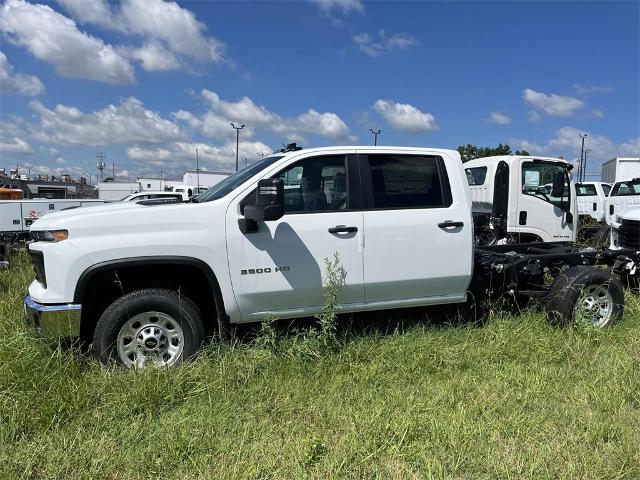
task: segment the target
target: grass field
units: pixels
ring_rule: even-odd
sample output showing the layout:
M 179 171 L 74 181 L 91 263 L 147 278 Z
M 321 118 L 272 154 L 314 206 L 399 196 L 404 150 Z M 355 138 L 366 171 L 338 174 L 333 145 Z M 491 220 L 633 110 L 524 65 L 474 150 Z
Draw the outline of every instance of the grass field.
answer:
M 128 371 L 104 366 L 72 352 L 50 349 L 22 326 L 21 300 L 33 273 L 24 257 L 13 257 L 11 269 L 0 275 L 0 478 L 72 479 L 187 478 L 459 478 L 463 479 L 530 478 L 640 479 L 640 302 L 629 295 L 624 321 L 604 331 L 549 327 L 540 313 L 526 312 L 521 316 L 497 315 L 482 326 L 448 326 L 427 321 L 422 311 L 375 313 L 375 327 L 343 330 L 344 342 L 334 353 L 321 349 L 312 341 L 293 337 L 232 348 L 209 344 L 196 361 L 168 371 Z

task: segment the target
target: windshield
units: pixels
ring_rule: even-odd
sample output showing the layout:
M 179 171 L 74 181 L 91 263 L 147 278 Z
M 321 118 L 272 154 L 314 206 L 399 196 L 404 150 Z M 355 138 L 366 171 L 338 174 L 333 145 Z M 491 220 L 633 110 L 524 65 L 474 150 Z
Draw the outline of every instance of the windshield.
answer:
M 237 187 L 261 171 L 274 163 L 283 156 L 269 156 L 254 164 L 243 169 L 228 177 L 219 183 L 211 187 L 193 199 L 198 203 L 213 201 L 221 198 L 225 196 Z
M 640 179 L 636 179 L 638 180 L 634 180 L 616 183 L 610 196 L 621 196 L 636 195 L 640 195 Z

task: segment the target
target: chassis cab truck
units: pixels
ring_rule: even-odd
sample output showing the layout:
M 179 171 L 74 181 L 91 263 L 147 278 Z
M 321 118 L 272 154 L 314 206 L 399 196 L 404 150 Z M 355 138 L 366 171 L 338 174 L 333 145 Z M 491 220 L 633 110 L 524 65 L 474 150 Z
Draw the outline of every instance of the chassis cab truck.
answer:
M 579 218 L 588 217 L 600 222 L 605 220 L 606 207 L 607 197 L 611 190 L 611 185 L 601 182 L 583 182 L 576 184 L 577 205 Z
M 483 246 L 536 242 L 576 242 L 576 227 L 575 223 L 577 210 L 575 186 L 570 175 L 572 165 L 565 161 L 556 158 L 513 156 L 495 156 L 471 160 L 463 165 L 471 191 L 476 245 Z
M 342 312 L 464 302 L 473 273 L 473 228 L 470 196 L 459 154 L 453 150 L 373 147 L 334 147 L 317 149 L 285 151 L 267 157 L 210 188 L 192 203 L 146 204 L 127 202 L 50 214 L 32 224 L 29 250 L 36 274 L 24 303 L 27 320 L 41 335 L 82 337 L 104 362 L 113 359 L 128 366 L 142 366 L 147 362 L 166 366 L 193 355 L 208 331 L 225 331 L 233 324 L 273 318 L 290 318 L 319 314 L 323 305 L 324 259 L 338 254 L 347 277 L 339 300 Z

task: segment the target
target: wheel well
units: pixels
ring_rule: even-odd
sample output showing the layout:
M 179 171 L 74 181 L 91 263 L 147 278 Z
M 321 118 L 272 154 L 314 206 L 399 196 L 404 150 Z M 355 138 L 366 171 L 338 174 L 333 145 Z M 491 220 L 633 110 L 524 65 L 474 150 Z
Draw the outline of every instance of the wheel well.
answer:
M 207 272 L 194 263 L 171 263 L 167 262 L 157 263 L 142 262 L 141 264 L 127 264 L 103 266 L 84 273 L 76 290 L 75 301 L 82 304 L 81 337 L 84 342 L 91 343 L 96 324 L 100 316 L 109 305 L 125 294 L 144 288 L 162 288 L 179 292 L 193 301 L 200 309 L 206 334 L 210 335 L 217 329 L 219 310 L 225 316 L 220 289 L 216 279 L 212 272 Z

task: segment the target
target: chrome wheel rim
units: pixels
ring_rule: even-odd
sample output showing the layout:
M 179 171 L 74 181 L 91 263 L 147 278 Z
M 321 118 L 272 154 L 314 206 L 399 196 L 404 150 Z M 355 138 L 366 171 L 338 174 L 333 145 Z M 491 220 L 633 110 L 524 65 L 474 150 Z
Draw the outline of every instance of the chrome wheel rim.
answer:
M 180 324 L 172 317 L 163 312 L 151 311 L 138 314 L 127 321 L 120 329 L 117 339 L 117 349 L 119 358 L 128 368 L 143 368 L 150 364 L 157 367 L 163 367 L 170 366 L 177 362 L 181 357 L 184 345 L 184 334 Z
M 576 319 L 580 323 L 597 327 L 604 327 L 610 320 L 613 313 L 613 299 L 609 291 L 608 285 L 599 284 L 601 285 L 591 285 L 584 288 L 578 301 L 576 308 Z

